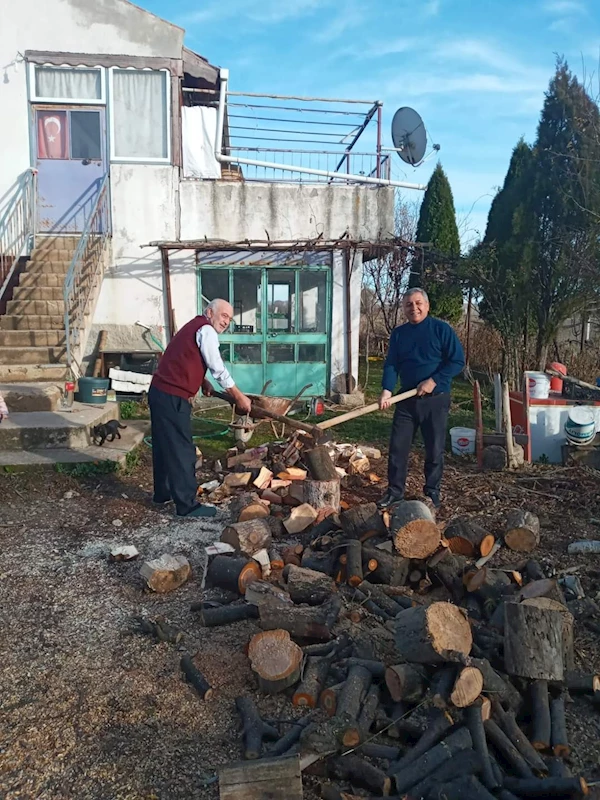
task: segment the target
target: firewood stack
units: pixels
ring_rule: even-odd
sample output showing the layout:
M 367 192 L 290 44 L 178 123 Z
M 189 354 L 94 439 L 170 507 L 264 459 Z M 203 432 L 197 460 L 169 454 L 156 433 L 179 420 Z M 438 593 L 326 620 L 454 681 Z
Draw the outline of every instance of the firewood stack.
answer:
M 571 774 L 565 711 L 571 694 L 600 692 L 600 676 L 575 673 L 573 665 L 573 620 L 557 581 L 546 578 L 538 562 L 526 560 L 509 569 L 493 569 L 487 565 L 500 544 L 478 519 L 456 518 L 442 531 L 429 507 L 415 500 L 399 504 L 391 516 L 379 513 L 374 503 L 341 509 L 338 471 L 325 446 L 302 452 L 295 438 L 277 455 L 282 463 L 257 466 L 255 450 L 229 459 L 242 468 L 253 462 L 262 486 L 271 472 L 270 485 L 249 497 L 237 496 L 232 505 L 244 518 L 225 527 L 222 538 L 236 553 L 215 556 L 207 569 L 207 586 L 227 590 L 235 602 L 203 611 L 204 624 L 213 625 L 255 618 L 263 631 L 250 637 L 249 656 L 260 694 L 286 693 L 293 705 L 308 712 L 296 722 L 276 725 L 261 718 L 256 702 L 249 695 L 235 701 L 242 721 L 245 759 L 260 760 L 260 780 L 265 781 L 265 768 L 280 770 L 281 757 L 295 757 L 325 799 L 392 795 L 410 800 L 446 798 L 472 800 L 585 796 L 589 791 L 583 776 Z M 539 522 L 533 514 L 513 510 L 507 516 L 505 546 L 529 554 L 539 541 Z M 243 774 L 238 795 L 227 777 L 228 797 L 253 797 L 253 769 L 237 766 Z M 253 560 L 266 550 L 268 567 Z M 246 516 L 253 504 L 268 511 Z

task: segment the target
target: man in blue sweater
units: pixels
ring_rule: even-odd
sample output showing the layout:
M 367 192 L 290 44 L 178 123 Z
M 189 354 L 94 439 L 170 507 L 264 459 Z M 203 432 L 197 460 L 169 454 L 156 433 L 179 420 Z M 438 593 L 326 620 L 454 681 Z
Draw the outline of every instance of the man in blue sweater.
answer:
M 396 404 L 389 447 L 388 490 L 379 503 L 379 508 L 388 508 L 403 499 L 404 495 L 410 449 L 417 429 L 421 429 L 425 447 L 425 478 L 424 493 L 432 502 L 435 507 L 439 507 L 447 422 L 451 399 L 450 392 L 452 378 L 461 372 L 465 363 L 463 349 L 455 332 L 447 322 L 429 316 L 429 299 L 424 289 L 412 288 L 403 297 L 403 310 L 408 322 L 393 329 L 384 367 L 379 405 L 382 410 L 388 408 L 399 377 L 402 391 L 417 389 L 417 396 Z

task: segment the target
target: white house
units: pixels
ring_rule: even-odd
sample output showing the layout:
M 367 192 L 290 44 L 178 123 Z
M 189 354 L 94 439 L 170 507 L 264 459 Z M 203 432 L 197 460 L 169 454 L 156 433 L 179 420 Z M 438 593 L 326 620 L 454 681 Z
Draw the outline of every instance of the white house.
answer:
M 216 295 L 229 298 L 235 309 L 235 324 L 223 340 L 223 352 L 243 390 L 259 391 L 268 379 L 272 394 L 292 395 L 305 383 L 313 383 L 309 395 L 344 389 L 357 376 L 360 292 L 363 257 L 371 257 L 393 237 L 394 188 L 381 144 L 381 103 L 313 102 L 300 98 L 242 97 L 229 90 L 228 73 L 184 47 L 184 30 L 123 0 L 23 0 L 3 6 L 0 27 L 0 104 L 5 122 L 0 153 L 0 381 L 57 380 L 86 370 L 101 331 L 106 331 L 104 349 L 116 353 L 153 350 Z M 378 136 L 369 153 L 357 153 L 356 141 L 376 124 Z

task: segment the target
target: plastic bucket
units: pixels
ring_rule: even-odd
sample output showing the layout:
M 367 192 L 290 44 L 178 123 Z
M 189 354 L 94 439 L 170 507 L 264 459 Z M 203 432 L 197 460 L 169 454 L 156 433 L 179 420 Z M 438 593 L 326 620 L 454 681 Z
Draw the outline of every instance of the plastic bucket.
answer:
M 78 379 L 78 390 L 75 396 L 75 400 L 82 403 L 91 404 L 105 404 L 107 401 L 107 396 L 110 380 L 102 378 L 83 377 Z
M 549 376 L 541 372 L 528 372 L 528 385 L 530 397 L 536 399 L 546 399 L 549 397 L 550 387 L 550 381 Z
M 451 445 L 452 454 L 460 455 L 475 454 L 475 449 L 476 433 L 475 429 L 459 427 L 454 427 L 450 429 Z
M 594 439 L 596 432 L 596 423 L 594 411 L 591 408 L 583 406 L 579 406 L 570 410 L 564 429 L 568 441 L 573 444 L 588 444 Z
M 558 393 L 562 393 L 563 387 L 563 382 L 560 378 L 552 376 L 550 379 L 550 391 Z M 559 362 L 552 362 L 548 366 L 553 370 L 562 374 L 563 375 L 567 374 L 567 367 Z

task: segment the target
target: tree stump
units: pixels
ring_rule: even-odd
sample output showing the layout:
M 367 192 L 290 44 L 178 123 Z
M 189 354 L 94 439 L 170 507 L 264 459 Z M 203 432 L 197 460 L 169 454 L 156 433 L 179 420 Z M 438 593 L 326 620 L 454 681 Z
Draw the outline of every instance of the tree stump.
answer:
M 531 679 L 562 681 L 564 676 L 565 627 L 567 611 L 545 607 L 548 602 L 541 599 L 534 599 L 519 603 L 507 603 L 505 607 L 505 625 L 504 629 L 505 659 L 506 668 L 509 674 Z
M 461 516 L 451 521 L 444 530 L 444 537 L 448 540 L 450 551 L 469 557 L 487 556 L 495 544 L 495 537 L 488 531 L 473 520 Z
M 230 504 L 230 511 L 233 519 L 239 522 L 244 522 L 252 520 L 266 518 L 269 514 L 269 508 L 267 504 L 262 502 L 256 493 L 251 492 L 247 492 L 234 497 Z
M 206 581 L 208 586 L 217 587 L 241 594 L 245 594 L 247 586 L 252 582 L 261 578 L 261 570 L 259 565 L 251 559 L 240 556 L 217 555 L 212 559 L 207 570 Z
M 548 598 L 553 600 L 564 606 L 566 602 L 565 597 L 557 580 L 544 578 L 539 580 L 532 581 L 522 587 L 517 596 L 519 601 L 537 598 Z
M 340 480 L 336 473 L 335 479 L 331 480 L 306 480 L 303 485 L 304 487 L 304 497 L 306 502 L 315 509 L 332 508 L 338 513 L 340 506 Z
M 298 682 L 303 659 L 303 653 L 300 647 L 291 640 L 289 632 L 280 629 L 260 632 L 254 635 L 250 641 L 248 653 L 252 668 L 256 675 L 260 689 L 269 694 L 275 694 L 282 691 Z
M 229 544 L 238 552 L 242 552 L 250 556 L 264 548 L 269 548 L 271 544 L 271 531 L 269 525 L 262 519 L 254 519 L 236 523 L 229 526 L 225 527 L 221 536 L 221 541 Z
M 289 564 L 284 570 L 284 576 L 287 581 L 287 590 L 294 603 L 305 603 L 309 605 L 319 605 L 329 598 L 336 589 L 335 581 L 324 573 Z
M 339 478 L 333 461 L 327 447 L 322 445 L 303 452 L 303 460 L 308 469 L 310 475 L 313 480 L 319 482 L 332 482 L 337 481 L 339 485 Z
M 419 501 L 404 501 L 395 506 L 391 522 L 391 531 L 395 548 L 403 557 L 414 559 L 425 559 L 432 555 L 439 547 L 441 540 L 441 533 L 428 506 Z
M 434 664 L 457 660 L 458 654 L 469 655 L 472 645 L 472 636 L 470 624 L 461 610 L 451 603 L 435 602 L 428 606 L 417 606 L 403 611 L 394 621 L 395 637 L 399 650 L 409 662 Z
M 548 598 L 533 598 L 522 601 L 522 605 L 532 605 L 541 610 L 545 609 L 560 614 L 563 620 L 562 637 L 562 657 L 565 672 L 574 670 L 574 636 L 573 631 L 574 617 L 563 604 L 555 600 Z
M 540 525 L 538 517 L 532 513 L 521 509 L 513 509 L 507 513 L 506 528 L 504 539 L 506 546 L 515 551 L 528 553 L 533 551 L 540 541 Z

